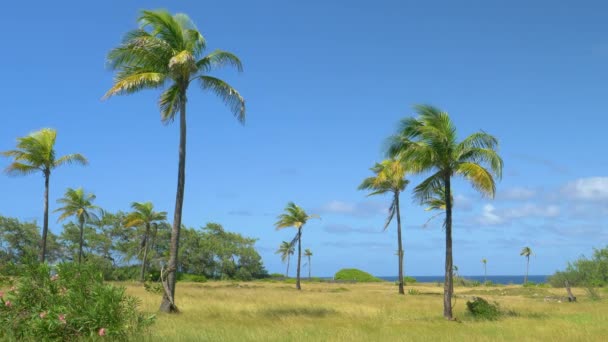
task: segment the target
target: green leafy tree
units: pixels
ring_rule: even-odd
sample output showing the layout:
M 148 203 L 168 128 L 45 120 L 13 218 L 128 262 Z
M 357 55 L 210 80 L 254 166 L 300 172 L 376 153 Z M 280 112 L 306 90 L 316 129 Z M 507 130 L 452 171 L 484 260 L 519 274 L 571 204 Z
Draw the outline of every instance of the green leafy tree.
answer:
M 156 225 L 166 219 L 167 212 L 156 212 L 152 203 L 150 202 L 141 203 L 137 202 L 133 202 L 131 206 L 133 210 L 126 218 L 125 227 L 133 227 L 142 226 L 146 228 L 141 240 L 140 250 L 143 250 L 143 255 L 140 279 L 141 283 L 145 281 L 145 275 L 148 258 L 148 253 L 150 245 L 150 237 L 152 225 Z
M 377 164 L 371 169 L 375 176 L 366 178 L 359 187 L 359 190 L 368 190 L 372 192 L 368 196 L 390 193 L 393 197 L 389 209 L 388 217 L 384 226 L 385 231 L 395 215 L 397 222 L 398 256 L 398 264 L 399 294 L 404 295 L 403 264 L 403 257 L 404 255 L 402 243 L 402 234 L 400 208 L 400 203 L 399 201 L 400 193 L 404 191 L 409 181 L 405 179 L 406 171 L 405 165 L 402 161 L 395 159 L 390 159 Z
M 186 140 L 186 114 L 187 92 L 191 83 L 198 84 L 203 91 L 211 91 L 222 99 L 241 123 L 245 121 L 245 101 L 236 90 L 223 80 L 207 74 L 214 69 L 227 65 L 234 66 L 241 72 L 242 66 L 237 56 L 225 51 L 217 50 L 207 55 L 203 55 L 207 42 L 186 14 L 172 14 L 163 10 L 142 11 L 139 21 L 140 28 L 127 33 L 121 45 L 110 51 L 108 57 L 110 67 L 117 71 L 114 84 L 103 97 L 134 93 L 144 89 L 155 89 L 164 87 L 165 91 L 160 95 L 159 102 L 162 123 L 169 124 L 179 112 L 180 133 L 177 190 L 171 241 L 167 283 L 169 292 L 164 294 L 160 309 L 164 312 L 177 312 L 174 300 L 182 213 L 185 184 Z
M 62 221 L 69 217 L 74 216 L 79 224 L 79 230 L 80 234 L 79 239 L 78 263 L 80 264 L 82 260 L 83 247 L 84 243 L 84 228 L 86 223 L 91 219 L 97 220 L 98 219 L 95 211 L 101 209 L 93 204 L 93 202 L 96 198 L 95 194 L 87 193 L 86 194 L 83 188 L 74 189 L 68 188 L 63 198 L 58 199 L 57 202 L 64 205 L 54 211 L 62 213 L 57 221 Z
M 413 189 L 415 197 L 422 203 L 433 197 L 437 188 L 444 188 L 446 248 L 444 296 L 444 318 L 453 319 L 452 312 L 453 277 L 452 270 L 453 265 L 452 250 L 452 213 L 453 205 L 451 181 L 454 176 L 460 176 L 466 180 L 483 195 L 493 198 L 496 190 L 495 178 L 499 179 L 502 175 L 503 162 L 497 152 L 498 142 L 496 138 L 484 132 L 474 133 L 463 140 L 459 142 L 457 138 L 456 128 L 447 113 L 429 105 L 421 105 L 414 107 L 419 117 L 403 119 L 396 134 L 389 139 L 388 155 L 403 160 L 414 173 L 433 172 L 430 176 Z
M 287 263 L 287 267 L 285 277 L 288 277 L 289 272 L 290 260 L 291 255 L 293 255 L 295 251 L 295 247 L 289 242 L 285 241 L 283 241 L 280 246 L 278 250 L 274 254 L 279 254 L 281 257 L 282 262 L 286 262 Z
M 529 264 L 530 256 L 533 255 L 531 248 L 526 246 L 527 247 L 522 248 L 521 253 L 520 251 L 520 256 L 524 256 L 526 259 L 526 272 L 524 282 L 524 284 L 527 283 L 528 277 L 529 268 Z
M 313 254 L 310 249 L 306 248 L 304 254 L 308 259 L 308 264 L 309 276 L 309 280 L 311 280 L 312 279 L 311 274 L 311 258 L 313 255 Z
M 40 261 L 44 263 L 46 255 L 47 249 L 49 199 L 49 185 L 51 172 L 56 168 L 62 165 L 76 163 L 83 165 L 88 163 L 85 157 L 80 154 L 71 154 L 56 158 L 56 153 L 54 148 L 57 134 L 54 129 L 45 128 L 28 135 L 17 139 L 17 149 L 2 152 L 3 155 L 14 160 L 4 171 L 10 175 L 26 175 L 42 171 L 45 181 L 44 206 L 44 213 L 41 243 Z
M 278 216 L 278 221 L 274 224 L 277 230 L 289 227 L 293 227 L 297 229 L 297 233 L 294 239 L 292 240 L 291 245 L 298 243 L 298 260 L 297 264 L 296 289 L 301 290 L 300 276 L 301 266 L 301 247 L 302 229 L 309 219 L 319 217 L 316 215 L 308 215 L 303 209 L 292 202 L 289 202 L 285 209 L 285 213 Z
M 485 258 L 484 257 L 481 261 L 483 265 L 484 269 L 484 282 L 487 282 L 487 259 Z

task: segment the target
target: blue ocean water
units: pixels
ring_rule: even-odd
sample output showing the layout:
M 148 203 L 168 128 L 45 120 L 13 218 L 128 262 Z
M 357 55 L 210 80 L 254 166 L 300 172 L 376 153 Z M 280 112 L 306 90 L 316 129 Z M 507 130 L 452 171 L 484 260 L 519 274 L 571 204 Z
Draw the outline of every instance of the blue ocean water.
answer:
M 523 284 L 524 280 L 524 275 L 488 275 L 485 279 L 492 282 L 496 284 Z M 444 279 L 444 276 L 413 276 L 418 282 L 425 283 L 434 283 L 439 282 L 443 283 Z M 528 282 L 540 283 L 546 283 L 549 275 L 528 275 Z M 479 276 L 478 275 L 474 276 L 460 276 L 469 280 L 475 280 L 480 282 L 484 282 L 484 275 Z M 395 281 L 399 278 L 396 276 L 381 276 L 377 278 L 389 281 Z

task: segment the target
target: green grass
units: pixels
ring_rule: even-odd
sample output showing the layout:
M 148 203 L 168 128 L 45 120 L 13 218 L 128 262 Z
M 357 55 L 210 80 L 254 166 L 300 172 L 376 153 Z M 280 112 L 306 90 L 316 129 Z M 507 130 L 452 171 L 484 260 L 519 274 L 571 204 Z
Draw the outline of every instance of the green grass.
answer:
M 399 296 L 393 282 L 352 284 L 312 283 L 304 282 L 302 292 L 296 291 L 293 286 L 281 283 L 253 282 L 248 283 L 210 282 L 204 284 L 177 283 L 177 303 L 183 313 L 176 315 L 159 314 L 146 340 L 151 341 L 411 341 L 567 341 L 601 341 L 608 333 L 608 301 L 591 302 L 583 289 L 573 289 L 580 303 L 543 302 L 544 295 L 565 296 L 564 289 L 524 289 L 520 286 L 507 286 L 497 289 L 476 288 L 473 294 L 497 302 L 510 314 L 498 321 L 477 321 L 466 313 L 466 300 L 473 295 L 470 288 L 456 287 L 457 296 L 454 312 L 459 322 L 447 322 L 442 317 L 442 289 L 432 284 L 417 284 L 406 288 L 416 290 L 420 294 Z M 129 292 L 141 298 L 143 311 L 156 312 L 160 301 L 159 295 L 145 292 L 140 285 L 127 285 Z M 527 290 L 542 290 L 543 295 L 533 297 Z

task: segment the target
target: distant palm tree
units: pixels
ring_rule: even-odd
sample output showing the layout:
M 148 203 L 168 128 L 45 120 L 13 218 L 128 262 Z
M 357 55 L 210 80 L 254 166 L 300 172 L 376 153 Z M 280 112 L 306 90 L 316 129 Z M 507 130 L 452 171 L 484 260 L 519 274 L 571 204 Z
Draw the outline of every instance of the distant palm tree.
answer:
M 17 149 L 1 152 L 5 156 L 13 158 L 13 162 L 4 171 L 10 175 L 25 175 L 37 172 L 42 172 L 45 180 L 44 209 L 43 228 L 42 233 L 40 259 L 41 263 L 45 261 L 47 242 L 49 210 L 49 186 L 51 171 L 62 165 L 76 163 L 83 165 L 88 163 L 85 157 L 80 154 L 71 154 L 56 158 L 55 145 L 56 137 L 56 133 L 55 129 L 45 128 L 28 135 L 17 139 Z
M 526 272 L 524 282 L 524 284 L 526 284 L 528 279 L 529 265 L 529 260 L 531 255 L 533 255 L 533 253 L 530 247 L 525 247 L 521 249 L 520 256 L 522 256 L 526 257 L 527 262 L 526 267 Z
M 278 221 L 274 224 L 277 230 L 282 228 L 293 227 L 297 229 L 297 234 L 290 245 L 293 245 L 297 240 L 298 246 L 298 257 L 296 281 L 296 289 L 301 290 L 300 278 L 301 264 L 301 247 L 302 229 L 309 219 L 319 217 L 316 215 L 308 215 L 303 209 L 292 202 L 289 202 L 285 209 L 285 213 L 278 216 Z
M 400 206 L 399 197 L 401 192 L 404 191 L 409 181 L 405 179 L 406 171 L 406 167 L 402 161 L 395 159 L 390 159 L 377 164 L 371 169 L 375 176 L 366 178 L 359 186 L 358 190 L 369 190 L 372 192 L 368 196 L 390 193 L 392 195 L 392 199 L 384 229 L 385 231 L 395 215 L 397 219 L 398 259 L 399 294 L 404 294 L 403 263 L 402 231 L 401 226 Z
M 294 254 L 295 250 L 295 247 L 287 241 L 283 241 L 278 249 L 275 254 L 280 254 L 282 262 L 288 261 L 287 262 L 287 267 L 285 277 L 288 277 L 289 272 L 290 260 L 290 256 Z
M 484 267 L 484 283 L 487 282 L 487 259 L 485 258 L 484 257 L 481 261 Z
M 148 252 L 149 251 L 150 243 L 149 244 L 151 229 L 151 225 L 166 220 L 167 212 L 156 212 L 152 203 L 148 202 L 141 203 L 137 202 L 131 203 L 132 212 L 126 216 L 124 225 L 128 228 L 130 227 L 143 226 L 146 228 L 142 239 L 140 248 L 143 250 L 143 257 L 140 278 L 141 283 L 145 281 L 145 276 Z
M 313 255 L 313 254 L 310 249 L 306 248 L 304 254 L 308 259 L 308 264 L 309 276 L 309 280 L 311 280 L 312 279 L 311 274 L 311 258 Z
M 177 189 L 168 268 L 167 286 L 169 291 L 165 291 L 160 309 L 164 312 L 178 312 L 174 299 L 178 261 L 179 241 L 185 185 L 186 141 L 186 114 L 187 92 L 191 83 L 198 83 L 202 90 L 209 90 L 221 98 L 241 123 L 245 121 L 245 101 L 237 91 L 223 80 L 207 75 L 211 70 L 227 65 L 233 66 L 242 72 L 242 66 L 238 56 L 228 52 L 217 50 L 203 57 L 206 46 L 205 39 L 188 16 L 184 14 L 172 15 L 164 10 L 142 11 L 139 21 L 140 28 L 127 33 L 122 44 L 109 52 L 108 57 L 110 67 L 117 71 L 114 85 L 106 92 L 104 99 L 115 95 L 130 94 L 146 89 L 166 88 L 158 100 L 161 113 L 161 121 L 166 124 L 171 123 L 179 111 L 180 125 L 180 134 Z
M 477 132 L 458 142 L 455 127 L 448 114 L 434 107 L 426 105 L 415 106 L 419 118 L 407 118 L 402 121 L 397 133 L 390 138 L 388 152 L 389 156 L 403 160 L 412 172 L 417 173 L 432 171 L 432 175 L 420 183 L 413 191 L 422 204 L 435 195 L 438 187 L 444 189 L 446 219 L 445 220 L 446 244 L 445 278 L 444 289 L 444 318 L 453 319 L 452 310 L 453 278 L 452 270 L 453 266 L 452 249 L 452 211 L 453 203 L 451 182 L 453 176 L 458 175 L 469 181 L 476 190 L 489 197 L 494 197 L 496 189 L 494 178 L 501 178 L 503 162 L 497 152 L 498 142 L 496 138 L 484 132 Z
M 93 194 L 84 192 L 83 188 L 74 189 L 68 188 L 63 198 L 58 199 L 57 202 L 64 205 L 53 212 L 62 212 L 58 220 L 59 222 L 73 215 L 78 220 L 80 232 L 79 245 L 78 263 L 81 264 L 84 241 L 84 225 L 91 219 L 98 220 L 98 218 L 94 211 L 101 209 L 93 204 L 93 202 L 97 197 Z

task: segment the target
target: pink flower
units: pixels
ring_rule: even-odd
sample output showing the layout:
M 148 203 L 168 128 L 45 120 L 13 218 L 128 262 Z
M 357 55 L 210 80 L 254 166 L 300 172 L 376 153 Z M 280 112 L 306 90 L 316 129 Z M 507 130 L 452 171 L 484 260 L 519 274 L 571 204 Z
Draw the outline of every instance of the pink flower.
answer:
M 5 302 L 5 306 L 10 308 L 11 306 L 12 308 L 12 304 L 11 301 L 6 300 L 8 301 Z
M 40 318 L 43 319 L 47 316 L 47 312 L 41 312 L 39 315 Z
M 98 335 L 101 336 L 105 336 L 106 332 L 105 328 L 101 328 L 100 330 L 99 328 Z
M 52 276 L 51 276 L 50 280 L 52 281 L 56 281 L 59 277 L 60 276 L 56 274 Z
M 66 324 L 66 322 L 65 315 L 63 314 L 59 314 L 59 316 L 58 317 L 60 322 L 64 324 Z

